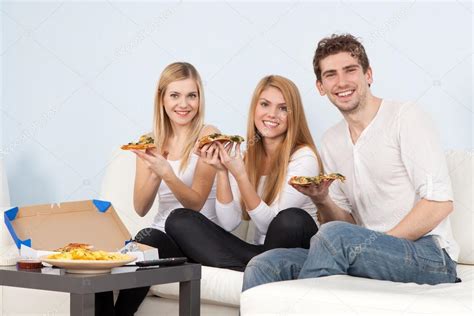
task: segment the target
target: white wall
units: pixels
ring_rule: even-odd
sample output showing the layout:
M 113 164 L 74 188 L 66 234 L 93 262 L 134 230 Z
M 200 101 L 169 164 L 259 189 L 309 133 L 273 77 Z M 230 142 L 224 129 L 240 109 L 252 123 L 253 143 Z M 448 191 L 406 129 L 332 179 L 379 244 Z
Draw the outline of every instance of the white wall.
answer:
M 472 148 L 472 5 L 469 1 L 433 2 L 374 2 L 358 3 L 353 1 L 317 2 L 212 3 L 164 2 L 65 2 L 4 2 L 1 11 L 3 45 L 2 50 L 3 78 L 1 112 L 3 138 L 2 153 L 6 162 L 13 205 L 83 199 L 97 197 L 104 169 L 111 158 L 112 151 L 150 129 L 154 91 L 159 74 L 166 65 L 175 61 L 189 61 L 197 67 L 204 79 L 207 102 L 207 121 L 220 127 L 224 132 L 245 134 L 247 109 L 253 88 L 261 77 L 271 73 L 284 75 L 293 80 L 300 88 L 315 140 L 319 142 L 322 132 L 341 118 L 339 114 L 327 100 L 315 92 L 311 60 L 318 40 L 334 32 L 350 32 L 362 38 L 368 52 L 375 75 L 374 94 L 385 98 L 417 101 L 433 116 L 439 128 L 444 148 Z

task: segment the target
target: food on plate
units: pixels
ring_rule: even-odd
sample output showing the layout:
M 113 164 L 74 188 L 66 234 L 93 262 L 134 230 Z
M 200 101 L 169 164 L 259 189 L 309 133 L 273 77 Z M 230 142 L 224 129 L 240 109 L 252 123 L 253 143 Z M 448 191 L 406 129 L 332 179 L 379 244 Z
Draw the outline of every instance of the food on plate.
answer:
M 214 134 L 207 135 L 200 138 L 198 147 L 201 148 L 205 145 L 211 143 L 215 141 L 224 142 L 231 142 L 242 143 L 244 140 L 244 138 L 238 135 L 228 135 L 217 133 L 212 133 Z
M 48 255 L 46 259 L 72 260 L 101 260 L 105 261 L 110 260 L 127 260 L 133 257 L 129 255 L 118 253 L 108 252 L 100 250 L 95 251 L 91 250 L 92 246 L 87 244 L 76 243 L 72 243 L 64 247 L 55 250 L 60 252 L 59 253 Z
M 87 249 L 78 248 L 65 252 L 63 252 L 47 256 L 47 259 L 70 260 L 99 260 L 103 261 L 118 260 L 127 260 L 131 258 L 131 256 L 125 254 L 117 253 L 113 253 L 100 250 L 96 251 L 91 250 Z
M 142 150 L 144 149 L 157 147 L 155 146 L 153 137 L 152 137 L 148 135 L 143 135 L 139 138 L 139 142 L 131 142 L 125 145 L 122 145 L 121 148 L 123 150 Z
M 294 176 L 289 180 L 290 184 L 298 185 L 303 186 L 308 186 L 312 184 L 319 184 L 323 181 L 328 180 L 339 180 L 344 183 L 346 177 L 338 173 L 330 173 L 332 174 L 327 174 L 313 177 L 301 176 Z

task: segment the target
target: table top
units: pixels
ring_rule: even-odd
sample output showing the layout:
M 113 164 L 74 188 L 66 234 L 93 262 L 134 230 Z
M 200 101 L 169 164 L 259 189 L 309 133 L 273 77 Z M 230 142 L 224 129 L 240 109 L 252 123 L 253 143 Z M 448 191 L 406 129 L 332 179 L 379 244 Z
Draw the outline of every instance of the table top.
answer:
M 148 286 L 160 284 L 198 280 L 201 278 L 201 264 L 186 263 L 181 265 L 164 267 L 155 267 L 139 268 L 136 266 L 125 266 L 112 269 L 112 273 L 102 274 L 76 274 L 66 273 L 64 269 L 46 267 L 38 270 L 25 270 L 19 269 L 15 266 L 0 267 L 0 285 L 65 292 L 80 294 L 96 293 L 114 290 Z

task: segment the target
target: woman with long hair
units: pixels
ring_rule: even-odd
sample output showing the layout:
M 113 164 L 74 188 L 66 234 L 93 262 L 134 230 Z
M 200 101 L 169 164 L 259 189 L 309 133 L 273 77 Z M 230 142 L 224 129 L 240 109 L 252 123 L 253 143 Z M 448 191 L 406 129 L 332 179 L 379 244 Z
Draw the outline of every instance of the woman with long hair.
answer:
M 299 91 L 293 82 L 281 76 L 272 75 L 264 78 L 258 83 L 253 95 L 249 111 L 247 129 L 247 149 L 243 157 L 241 153 L 240 144 L 222 144 L 217 142 L 204 146 L 199 153 L 204 162 L 214 167 L 217 173 L 217 191 L 216 210 L 219 226 L 197 213 L 184 208 L 173 211 L 166 221 L 165 231 L 173 238 L 185 255 L 194 261 L 210 266 L 227 268 L 243 271 L 250 258 L 264 251 L 275 248 L 309 247 L 310 238 L 317 232 L 315 206 L 310 199 L 293 188 L 288 182 L 292 176 L 315 176 L 322 172 L 322 164 L 311 136 L 305 116 Z M 242 219 L 254 221 L 256 228 L 252 243 L 248 243 L 229 233 L 241 223 Z
M 135 241 L 158 248 L 160 258 L 177 257 L 184 256 L 178 246 L 165 232 L 165 222 L 172 210 L 184 207 L 200 214 L 211 222 L 216 221 L 215 202 L 215 188 L 213 184 L 216 172 L 214 168 L 205 162 L 193 152 L 194 145 L 199 138 L 219 131 L 215 127 L 204 124 L 204 98 L 201 77 L 193 65 L 183 62 L 178 62 L 169 65 L 164 69 L 159 80 L 155 98 L 153 133 L 156 148 L 133 152 L 137 155 L 134 191 L 134 209 L 139 216 L 145 216 L 150 210 L 158 194 L 158 208 L 151 227 L 142 230 L 135 236 Z M 133 315 L 147 294 L 149 287 L 121 290 L 114 308 L 112 292 L 99 293 L 96 297 L 96 315 Z

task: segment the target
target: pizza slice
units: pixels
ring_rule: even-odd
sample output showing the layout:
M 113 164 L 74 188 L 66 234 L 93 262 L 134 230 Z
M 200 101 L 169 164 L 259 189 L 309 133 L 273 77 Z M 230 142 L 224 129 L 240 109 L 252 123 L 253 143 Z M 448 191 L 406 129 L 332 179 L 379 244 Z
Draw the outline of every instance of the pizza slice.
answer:
M 318 177 L 317 177 L 319 182 L 326 180 L 339 180 L 342 182 L 344 182 L 346 180 L 345 176 L 342 175 L 338 173 L 332 173 L 330 174 L 322 175 Z
M 290 184 L 293 184 L 303 186 L 308 186 L 314 183 L 314 179 L 315 177 L 297 176 L 292 176 L 294 177 L 290 178 Z
M 87 249 L 89 250 L 93 248 L 93 246 L 89 244 L 83 243 L 69 243 L 69 244 L 63 247 L 57 249 L 54 251 L 61 252 L 69 252 L 75 249 Z
M 154 138 L 148 135 L 142 135 L 139 140 L 138 142 L 132 142 L 122 146 L 121 147 L 122 150 L 141 150 L 149 148 L 155 148 L 156 146 L 154 143 Z
M 317 185 L 326 180 L 339 180 L 343 183 L 345 181 L 345 177 L 342 175 L 338 173 L 332 173 L 330 174 L 322 175 L 314 177 L 298 176 L 293 176 L 288 183 L 303 186 L 308 186 L 312 184 L 316 184 Z
M 216 141 L 223 142 L 221 143 L 227 142 L 231 142 L 242 143 L 244 140 L 244 138 L 238 135 L 227 135 L 218 133 L 214 133 L 209 135 L 204 136 L 199 139 L 199 146 L 197 147 L 201 148 L 205 145 L 213 142 Z

